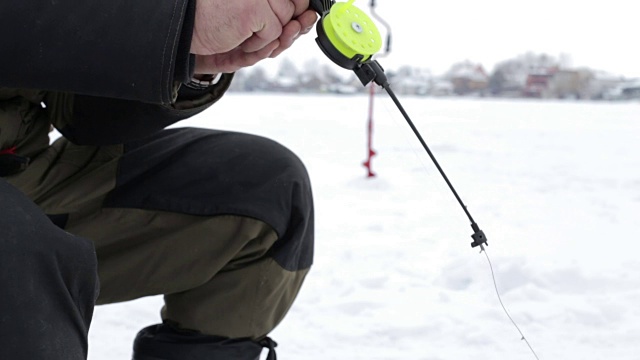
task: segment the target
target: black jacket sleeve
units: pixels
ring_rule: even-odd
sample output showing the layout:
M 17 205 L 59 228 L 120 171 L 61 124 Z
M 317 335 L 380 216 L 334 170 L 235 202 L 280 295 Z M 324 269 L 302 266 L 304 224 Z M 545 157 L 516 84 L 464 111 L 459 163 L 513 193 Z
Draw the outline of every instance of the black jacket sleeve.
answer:
M 189 66 L 194 62 L 189 52 L 195 12 L 195 0 L 1 0 L 0 8 L 0 87 L 36 89 L 67 92 L 85 95 L 167 104 L 172 102 L 172 91 L 174 82 L 185 82 L 190 75 Z
M 123 143 L 153 134 L 174 123 L 193 116 L 203 111 L 219 100 L 228 89 L 234 74 L 224 74 L 218 84 L 203 90 L 192 90 L 182 85 L 177 95 L 176 101 L 169 105 L 152 104 L 136 101 L 54 92 L 47 94 L 44 99 L 51 123 L 69 140 L 80 145 L 106 145 Z

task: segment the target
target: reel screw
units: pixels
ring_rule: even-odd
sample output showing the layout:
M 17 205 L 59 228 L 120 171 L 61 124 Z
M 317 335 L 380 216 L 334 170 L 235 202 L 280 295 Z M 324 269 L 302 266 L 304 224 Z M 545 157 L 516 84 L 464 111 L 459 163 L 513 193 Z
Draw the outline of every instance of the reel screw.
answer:
M 362 33 L 363 32 L 363 28 L 362 27 L 359 23 L 355 22 L 353 22 L 352 25 L 352 29 L 358 33 Z

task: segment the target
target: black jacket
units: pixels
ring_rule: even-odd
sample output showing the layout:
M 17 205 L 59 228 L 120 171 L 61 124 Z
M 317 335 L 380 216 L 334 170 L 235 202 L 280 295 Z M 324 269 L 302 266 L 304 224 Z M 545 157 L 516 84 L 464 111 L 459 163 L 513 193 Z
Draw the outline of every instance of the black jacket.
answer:
M 0 5 L 0 86 L 12 88 L 26 88 L 55 91 L 167 104 L 171 102 L 172 86 L 175 79 L 182 82 L 188 77 L 190 61 L 189 51 L 195 11 L 195 0 L 1 0 Z
M 151 134 L 177 121 L 193 116 L 218 100 L 229 86 L 232 76 L 225 74 L 219 84 L 203 91 L 195 91 L 179 86 L 191 79 L 194 58 L 189 52 L 195 14 L 195 0 L 1 0 L 0 5 L 0 88 L 37 89 L 47 94 L 43 98 L 51 121 L 65 137 L 78 144 L 102 145 L 120 143 Z M 18 144 L 20 140 L 4 139 L 4 143 L 0 143 L 0 151 Z M 12 125 L 2 118 L 0 111 L 0 128 Z M 0 97 L 0 110 L 5 100 Z

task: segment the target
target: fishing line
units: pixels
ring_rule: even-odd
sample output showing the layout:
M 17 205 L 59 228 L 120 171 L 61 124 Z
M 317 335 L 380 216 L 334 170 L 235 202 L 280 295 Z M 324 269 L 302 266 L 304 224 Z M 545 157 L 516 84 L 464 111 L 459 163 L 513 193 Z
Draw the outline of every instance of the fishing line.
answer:
M 521 336 L 521 340 L 525 342 L 535 358 L 539 360 L 539 357 L 520 328 L 510 314 L 503 302 L 498 287 L 492 263 L 485 247 L 487 240 L 482 231 L 476 223 L 465 205 L 432 152 L 408 114 L 391 88 L 385 77 L 384 79 L 377 83 L 385 89 L 409 125 L 445 181 L 464 211 L 471 223 L 475 233 L 472 237 L 474 240 L 471 247 L 480 247 L 482 253 L 484 253 L 487 259 L 491 273 L 494 286 L 499 302 L 504 312 Z
M 503 301 L 500 292 L 498 288 L 497 281 L 494 270 L 493 266 L 486 248 L 482 247 L 481 251 L 486 257 L 491 274 L 494 287 L 496 294 L 502 309 L 505 314 L 521 336 L 521 340 L 525 342 L 531 352 L 536 359 L 539 360 L 538 356 L 534 349 L 516 322 L 510 314 Z M 422 164 L 429 174 L 428 166 L 424 162 L 422 157 L 418 153 L 412 145 L 411 149 L 416 157 Z M 395 120 L 395 116 L 392 115 L 389 108 L 385 104 L 384 108 L 388 115 Z M 404 134 L 406 140 L 406 134 L 402 133 Z
M 485 255 L 487 260 L 490 268 L 494 286 L 498 299 L 503 310 L 506 315 L 517 330 L 521 336 L 521 340 L 524 341 L 534 356 L 535 358 L 539 360 L 539 358 L 537 354 L 520 328 L 510 314 L 503 302 L 498 288 L 496 279 L 492 263 L 490 259 L 487 251 L 483 247 L 482 251 Z
M 336 64 L 346 69 L 353 71 L 364 86 L 374 83 L 382 87 L 393 101 L 418 139 L 471 223 L 471 227 L 473 231 L 471 246 L 480 248 L 487 258 L 491 272 L 496 292 L 500 303 L 507 316 L 516 328 L 537 360 L 538 356 L 518 326 L 505 307 L 498 289 L 493 267 L 485 248 L 488 244 L 486 236 L 474 219 L 417 128 L 392 89 L 382 66 L 373 57 L 382 47 L 381 35 L 372 20 L 361 10 L 353 5 L 355 0 L 349 0 L 345 3 L 337 3 L 333 0 L 311 0 L 311 7 L 322 16 L 316 28 L 318 35 L 316 41 L 323 53 Z
M 477 229 L 481 232 L 473 219 L 470 213 L 437 160 L 421 135 L 419 131 L 393 91 L 387 81 L 383 81 L 381 85 L 387 92 L 400 111 L 427 153 L 447 184 L 472 224 L 472 228 Z M 539 357 L 518 325 L 512 317 L 504 304 L 498 288 L 493 266 L 485 246 L 487 244 L 485 236 L 484 241 L 478 245 L 485 255 L 489 265 L 495 290 L 500 304 L 504 312 L 521 336 L 521 340 L 525 342 L 535 358 L 539 360 Z M 474 236 L 474 240 L 478 241 Z M 471 244 L 474 246 L 475 242 Z

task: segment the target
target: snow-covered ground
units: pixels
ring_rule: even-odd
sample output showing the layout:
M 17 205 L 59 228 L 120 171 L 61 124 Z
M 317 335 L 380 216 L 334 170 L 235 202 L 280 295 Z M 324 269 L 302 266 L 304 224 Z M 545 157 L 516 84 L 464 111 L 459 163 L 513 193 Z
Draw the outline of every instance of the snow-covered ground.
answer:
M 315 265 L 291 312 L 271 336 L 279 343 L 278 358 L 292 360 L 397 360 L 504 360 L 535 359 L 499 305 L 486 257 L 470 247 L 472 233 L 468 220 L 397 110 L 385 95 L 377 96 L 374 146 L 379 154 L 372 163 L 378 178 L 367 179 L 361 163 L 366 155 L 365 130 L 368 100 L 367 96 L 292 96 L 230 94 L 206 113 L 180 124 L 250 132 L 271 137 L 295 151 L 306 163 L 314 185 L 317 229 Z M 488 250 L 505 303 L 541 359 L 632 360 L 640 355 L 640 103 L 551 102 L 460 99 L 403 98 L 403 102 L 477 222 L 489 237 Z M 132 339 L 141 327 L 158 322 L 162 298 L 154 297 L 127 303 L 97 307 L 90 335 L 90 360 L 129 359 Z

